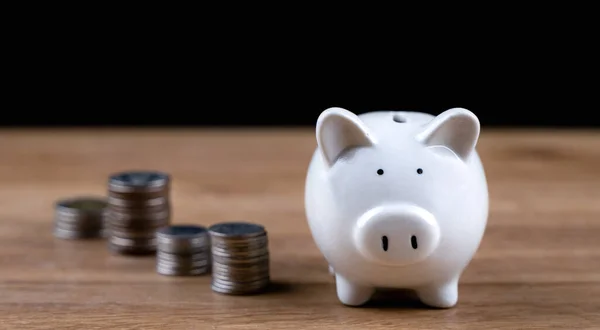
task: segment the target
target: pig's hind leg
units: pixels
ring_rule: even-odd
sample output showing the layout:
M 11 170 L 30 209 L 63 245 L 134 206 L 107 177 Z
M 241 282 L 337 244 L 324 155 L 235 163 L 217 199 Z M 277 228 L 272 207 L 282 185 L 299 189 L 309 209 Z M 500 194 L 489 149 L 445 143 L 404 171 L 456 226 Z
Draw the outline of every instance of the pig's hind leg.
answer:
M 335 274 L 336 280 L 336 286 L 337 294 L 339 299 L 344 305 L 355 306 L 359 306 L 365 304 L 369 300 L 375 291 L 373 287 L 358 285 L 347 280 L 338 274 Z
M 452 307 L 457 304 L 458 296 L 458 280 L 452 280 L 442 284 L 434 284 L 427 286 L 421 288 L 416 290 L 418 296 L 421 302 L 431 307 L 440 308 L 448 308 Z

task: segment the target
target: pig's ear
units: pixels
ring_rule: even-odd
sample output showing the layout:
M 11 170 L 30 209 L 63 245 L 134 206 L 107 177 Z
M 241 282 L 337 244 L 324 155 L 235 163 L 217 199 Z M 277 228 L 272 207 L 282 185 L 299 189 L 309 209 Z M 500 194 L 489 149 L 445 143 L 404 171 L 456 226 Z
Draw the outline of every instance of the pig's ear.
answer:
M 373 141 L 370 136 L 367 128 L 358 116 L 347 110 L 335 107 L 327 109 L 321 113 L 317 121 L 316 128 L 316 135 L 318 146 L 325 160 L 329 166 L 333 165 L 342 152 L 350 148 L 368 146 L 373 145 Z
M 416 138 L 428 146 L 440 146 L 448 148 L 462 160 L 466 161 L 474 150 L 480 133 L 480 124 L 478 119 L 473 113 L 468 110 L 460 108 L 455 108 L 444 111 L 425 126 L 424 130 Z

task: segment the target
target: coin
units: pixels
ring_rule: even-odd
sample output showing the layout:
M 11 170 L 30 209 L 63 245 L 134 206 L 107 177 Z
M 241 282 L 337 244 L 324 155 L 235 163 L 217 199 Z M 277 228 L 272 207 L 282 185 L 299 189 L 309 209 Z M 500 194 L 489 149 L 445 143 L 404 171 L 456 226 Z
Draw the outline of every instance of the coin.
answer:
M 104 230 L 105 210 L 107 206 L 107 202 L 104 198 L 92 196 L 83 196 L 58 200 L 55 204 L 54 231 L 54 236 L 63 239 L 78 239 L 99 238 L 104 236 L 105 232 Z
M 204 274 L 210 272 L 210 239 L 208 231 L 205 227 L 197 225 L 182 225 L 172 225 L 163 227 L 157 230 L 156 235 L 157 240 L 156 269 L 159 274 L 171 276 L 192 276 Z
M 211 282 L 211 287 L 213 291 L 220 293 L 232 295 L 245 295 L 256 294 L 262 292 L 268 287 L 269 281 L 267 277 L 258 281 L 250 282 L 232 282 L 224 281 L 217 279 L 214 276 Z
M 254 294 L 263 291 L 270 283 L 269 257 L 267 232 L 263 226 L 257 224 L 245 222 L 224 222 L 210 226 L 209 231 L 211 243 L 212 275 L 211 287 L 213 291 L 224 294 Z
M 228 249 L 211 247 L 211 251 L 214 256 L 228 259 L 232 259 L 234 261 L 237 259 L 245 260 L 263 257 L 264 255 L 268 255 L 267 249 L 267 245 L 263 248 L 254 250 L 244 251 L 236 250 L 228 251 Z
M 114 226 L 127 228 L 132 227 L 140 227 L 149 226 L 162 227 L 168 225 L 171 214 L 169 210 L 160 209 L 155 212 L 133 213 L 135 212 L 118 212 L 111 208 L 106 217 L 111 219 L 110 223 Z
M 184 254 L 184 255 L 177 254 L 166 252 L 164 252 L 159 249 L 156 254 L 156 257 L 159 258 L 167 263 L 190 262 L 205 261 L 210 259 L 210 255 L 209 249 L 202 250 L 198 253 L 195 253 L 191 255 Z
M 184 268 L 178 268 L 164 267 L 158 263 L 156 269 L 158 274 L 169 276 L 196 276 L 205 274 L 210 271 L 209 267 L 204 267 L 188 268 L 190 269 Z
M 153 197 L 149 199 L 126 199 L 121 196 L 120 197 L 108 196 L 108 202 L 115 208 L 135 209 L 136 208 L 142 209 L 155 207 L 160 208 L 165 206 L 170 201 L 165 197 Z
M 256 224 L 244 222 L 226 222 L 213 225 L 209 228 L 212 237 L 216 237 L 217 238 L 222 237 L 228 240 L 240 239 L 244 240 L 250 238 L 259 236 L 263 236 L 266 234 L 265 229 L 263 226 Z
M 124 193 L 128 194 L 135 193 L 143 193 L 149 196 L 153 193 L 160 193 L 164 192 L 166 187 L 170 184 L 170 177 L 168 174 L 156 171 L 129 171 L 125 172 L 116 173 L 110 176 L 109 181 L 109 188 L 110 194 L 117 194 Z
M 199 251 L 206 250 L 210 243 L 207 229 L 205 227 L 194 225 L 171 225 L 173 226 L 163 227 L 157 231 L 157 239 L 160 245 L 160 250 L 164 252 L 182 254 L 192 254 Z
M 109 251 L 121 254 L 143 254 L 156 253 L 157 246 L 156 231 L 164 226 L 168 226 L 171 220 L 171 207 L 169 199 L 170 189 L 170 176 L 164 173 L 156 171 L 128 171 L 112 174 L 108 181 L 107 216 L 107 226 L 109 234 Z

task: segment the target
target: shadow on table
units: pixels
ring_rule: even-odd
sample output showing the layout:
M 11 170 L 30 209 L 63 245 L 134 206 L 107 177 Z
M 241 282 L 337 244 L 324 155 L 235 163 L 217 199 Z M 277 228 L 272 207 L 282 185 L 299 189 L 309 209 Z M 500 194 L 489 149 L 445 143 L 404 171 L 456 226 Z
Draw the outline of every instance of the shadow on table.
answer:
M 390 289 L 386 290 L 378 290 L 373 296 L 370 301 L 360 308 L 375 308 L 412 309 L 430 309 L 429 307 L 421 302 L 414 291 L 401 289 L 395 290 Z
M 373 296 L 369 302 L 359 307 L 360 308 L 370 308 L 383 309 L 387 308 L 394 309 L 432 309 L 421 302 L 414 291 L 410 290 L 401 290 L 387 289 L 385 290 L 378 290 Z M 323 285 L 317 285 L 306 283 L 298 283 L 278 281 L 271 281 L 271 282 L 268 288 L 263 294 L 275 295 L 282 294 L 288 294 L 296 292 L 310 293 L 312 290 L 316 294 L 323 291 Z M 331 293 L 335 295 L 335 289 L 333 286 Z
M 289 282 L 277 281 L 271 281 L 264 293 L 267 294 L 285 294 L 301 290 L 307 285 L 305 284 L 301 284 Z

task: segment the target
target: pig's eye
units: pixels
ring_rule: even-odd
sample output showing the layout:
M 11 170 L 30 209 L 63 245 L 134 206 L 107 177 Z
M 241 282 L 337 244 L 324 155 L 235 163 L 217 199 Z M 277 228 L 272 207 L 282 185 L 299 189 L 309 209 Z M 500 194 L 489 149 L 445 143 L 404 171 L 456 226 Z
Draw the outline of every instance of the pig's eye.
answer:
M 378 175 L 383 175 L 384 173 L 385 172 L 381 169 L 378 169 L 377 172 Z
M 422 174 L 423 172 L 424 171 L 420 168 L 418 168 L 417 171 L 418 174 Z

